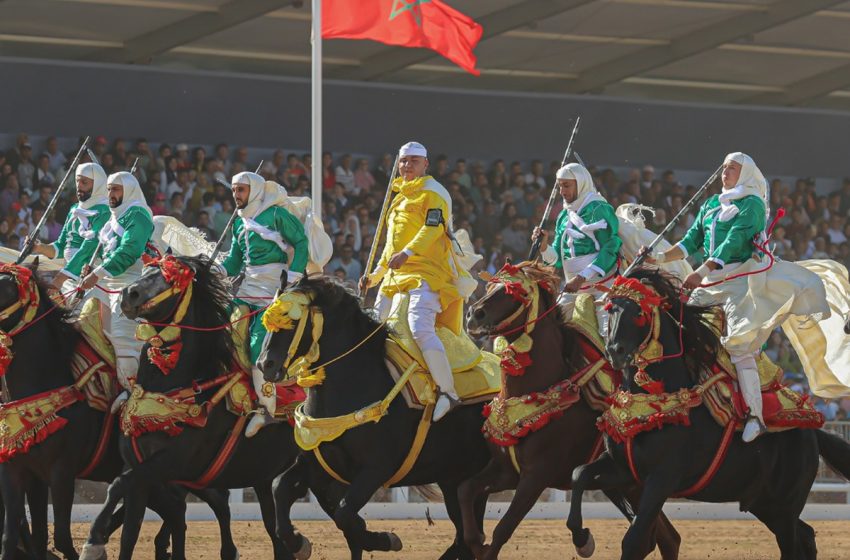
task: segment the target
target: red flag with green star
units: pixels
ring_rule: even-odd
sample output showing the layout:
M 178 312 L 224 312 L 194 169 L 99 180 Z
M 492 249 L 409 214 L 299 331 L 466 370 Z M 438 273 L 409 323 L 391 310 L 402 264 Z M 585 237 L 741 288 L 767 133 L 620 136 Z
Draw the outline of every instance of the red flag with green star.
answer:
M 438 0 L 323 0 L 322 5 L 322 37 L 327 38 L 370 39 L 387 44 L 409 47 L 422 47 L 432 49 L 474 75 L 479 75 L 473 50 L 482 36 L 482 27 L 471 18 Z

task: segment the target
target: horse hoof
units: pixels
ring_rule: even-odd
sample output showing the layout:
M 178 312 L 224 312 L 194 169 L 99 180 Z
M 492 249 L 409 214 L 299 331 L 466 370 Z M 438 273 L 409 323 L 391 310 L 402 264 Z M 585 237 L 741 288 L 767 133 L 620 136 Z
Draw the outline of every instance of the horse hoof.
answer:
M 293 556 L 295 560 L 307 560 L 311 557 L 312 553 L 312 545 L 307 536 L 301 535 L 302 542 L 299 550 L 295 552 Z
M 403 544 L 400 538 L 396 534 L 392 532 L 388 532 L 387 534 L 388 540 L 389 538 L 390 546 L 389 551 L 395 551 L 395 552 L 403 550 Z
M 83 547 L 79 556 L 79 560 L 107 560 L 106 544 L 94 544 L 86 543 Z
M 588 537 L 587 541 L 584 546 L 580 547 L 576 547 L 576 551 L 578 555 L 582 558 L 590 558 L 593 554 L 595 550 L 595 541 L 592 533 L 588 531 Z

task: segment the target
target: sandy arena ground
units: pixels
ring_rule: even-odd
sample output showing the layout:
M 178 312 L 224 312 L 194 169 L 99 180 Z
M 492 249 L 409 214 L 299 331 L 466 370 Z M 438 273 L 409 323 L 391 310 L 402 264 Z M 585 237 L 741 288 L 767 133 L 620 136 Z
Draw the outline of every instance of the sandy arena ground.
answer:
M 778 550 L 772 535 L 756 521 L 691 521 L 677 520 L 675 524 L 683 537 L 680 559 L 685 560 L 749 560 L 778 558 Z M 563 521 L 526 520 L 500 555 L 504 560 L 568 560 L 576 557 Z M 368 524 L 372 530 L 395 530 L 404 543 L 404 550 L 398 553 L 373 553 L 374 559 L 435 560 L 450 541 L 454 532 L 448 521 L 438 520 L 434 526 L 428 526 L 426 521 L 409 521 L 373 521 Z M 347 560 L 349 556 L 341 535 L 330 522 L 313 521 L 296 523 L 300 530 L 313 541 L 313 560 Z M 817 533 L 820 560 L 845 560 L 850 558 L 850 522 L 836 521 L 811 522 Z M 244 560 L 263 560 L 271 558 L 271 550 L 261 522 L 233 522 L 234 539 Z M 188 559 L 217 560 L 219 541 L 217 527 L 213 522 L 190 522 L 187 538 Z M 592 520 L 588 522 L 596 537 L 597 549 L 593 558 L 599 560 L 617 560 L 621 538 L 627 525 L 622 521 Z M 152 539 L 159 525 L 154 523 L 145 523 L 135 558 L 142 560 L 153 560 Z M 88 529 L 86 523 L 74 526 L 75 543 L 81 548 Z M 109 558 L 117 558 L 117 537 L 109 545 Z M 487 531 L 490 535 L 495 522 L 487 521 Z M 656 553 L 649 558 L 658 559 L 660 555 Z

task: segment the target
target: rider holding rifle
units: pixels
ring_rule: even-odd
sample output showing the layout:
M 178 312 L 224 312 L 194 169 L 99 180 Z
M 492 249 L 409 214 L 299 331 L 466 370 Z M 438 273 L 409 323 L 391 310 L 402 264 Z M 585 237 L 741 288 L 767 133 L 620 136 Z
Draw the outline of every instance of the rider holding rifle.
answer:
M 622 243 L 619 233 L 619 223 L 612 206 L 598 193 L 590 173 L 582 164 L 571 163 L 559 169 L 556 176 L 558 189 L 563 199 L 564 207 L 556 221 L 554 242 L 550 245 L 547 231 L 537 227 L 533 230 L 532 241 L 542 240 L 541 258 L 544 262 L 564 272 L 566 282 L 560 300 L 571 315 L 578 292 L 590 293 L 598 302 L 605 293 L 595 288 L 600 284 L 607 287 L 611 285 L 617 273 L 620 248 Z M 607 312 L 598 304 L 597 309 L 598 325 L 603 336 L 607 329 Z
M 649 254 L 645 247 L 641 252 L 647 263 L 662 263 L 685 258 L 690 254 L 704 252 L 706 261 L 684 280 L 684 288 L 691 290 L 691 302 L 702 306 L 715 305 L 723 307 L 726 327 L 722 342 L 736 368 L 742 395 L 749 409 L 749 416 L 743 432 L 743 440 L 750 443 L 765 431 L 759 376 L 756 357 L 774 329 L 793 316 L 824 319 L 830 316 L 824 285 L 818 275 L 795 263 L 764 259 L 768 232 L 765 228 L 769 213 L 767 181 L 750 156 L 736 151 L 726 156 L 722 169 L 722 192 L 709 198 L 700 209 L 693 224 L 681 241 L 668 250 Z

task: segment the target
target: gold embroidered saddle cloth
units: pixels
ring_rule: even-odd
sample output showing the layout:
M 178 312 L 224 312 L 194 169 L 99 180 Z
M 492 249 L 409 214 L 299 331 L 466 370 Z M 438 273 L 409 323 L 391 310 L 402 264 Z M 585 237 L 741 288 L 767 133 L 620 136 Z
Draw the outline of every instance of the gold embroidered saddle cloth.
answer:
M 388 321 L 388 326 L 390 333 L 386 345 L 386 361 L 394 381 L 398 380 L 411 365 L 414 369 L 401 393 L 409 407 L 419 409 L 436 402 L 437 387 L 427 369 L 424 359 L 412 336 L 407 320 L 409 298 L 408 294 L 398 294 L 393 303 L 398 306 Z M 501 371 L 498 357 L 494 354 L 480 350 L 465 332 L 457 335 L 447 328 L 437 327 L 436 331 L 445 348 L 454 377 L 455 388 L 463 404 L 472 404 L 490 400 L 501 390 Z
M 235 306 L 231 314 L 231 334 L 233 338 L 235 353 L 234 359 L 236 366 L 245 374 L 229 390 L 225 401 L 228 410 L 232 413 L 238 415 L 246 415 L 257 408 L 256 396 L 251 375 L 251 366 L 248 349 L 249 345 L 249 335 L 251 319 L 240 319 L 251 311 L 247 305 Z M 295 384 L 296 379 L 288 379 L 283 382 L 275 384 L 277 396 L 277 402 L 274 417 L 292 421 L 294 410 L 298 405 L 305 400 L 305 394 L 303 389 Z
M 91 297 L 83 306 L 75 326 L 81 335 L 81 339 L 72 357 L 72 371 L 75 381 L 92 370 L 96 370 L 90 380 L 81 388 L 88 404 L 94 409 L 105 412 L 109 409 L 120 388 L 117 382 L 115 363 L 115 354 L 112 344 L 104 334 L 100 313 L 100 301 Z

